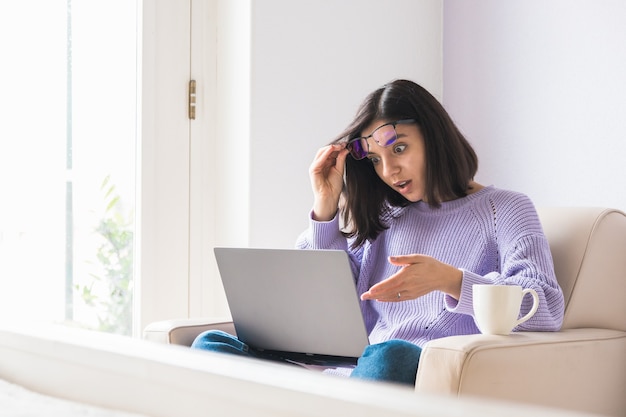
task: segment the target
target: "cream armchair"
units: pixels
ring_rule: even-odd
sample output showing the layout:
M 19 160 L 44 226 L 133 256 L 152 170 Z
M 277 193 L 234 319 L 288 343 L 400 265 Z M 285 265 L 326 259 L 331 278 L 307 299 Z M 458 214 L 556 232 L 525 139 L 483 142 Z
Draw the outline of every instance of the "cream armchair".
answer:
M 560 332 L 521 332 L 506 336 L 473 335 L 448 337 L 429 342 L 424 347 L 415 384 L 416 391 L 457 396 L 480 396 L 617 416 L 626 416 L 626 214 L 617 210 L 598 208 L 540 208 L 539 214 L 552 251 L 557 277 L 564 293 L 566 305 L 563 328 Z M 147 326 L 144 332 L 144 339 L 173 344 L 190 345 L 197 334 L 208 329 L 219 329 L 235 334 L 233 324 L 226 320 L 212 320 L 184 319 L 159 322 Z

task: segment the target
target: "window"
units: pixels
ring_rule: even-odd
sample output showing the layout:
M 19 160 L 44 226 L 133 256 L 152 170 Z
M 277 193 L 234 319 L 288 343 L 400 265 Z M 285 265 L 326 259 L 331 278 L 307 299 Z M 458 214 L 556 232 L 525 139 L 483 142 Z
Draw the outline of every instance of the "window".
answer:
M 184 0 L 169 2 L 157 0 L 33 0 L 0 4 L 0 34 L 3 40 L 4 65 L 0 81 L 0 110 L 3 116 L 0 126 L 0 224 L 0 321 L 20 319 L 54 322 L 124 334 L 131 334 L 129 311 L 132 303 L 132 334 L 136 336 L 151 321 L 189 316 L 226 315 L 228 311 L 212 256 L 215 211 L 214 169 L 210 158 L 215 127 L 216 55 L 216 28 L 217 2 L 210 0 Z M 187 86 L 191 78 L 198 80 L 198 113 L 195 121 L 187 118 Z
M 5 63 L 0 83 L 3 94 L 0 100 L 3 122 L 0 126 L 0 191 L 5 198 L 0 206 L 0 317 L 61 322 L 92 329 L 130 335 L 132 331 L 132 301 L 135 224 L 135 187 L 137 116 L 137 3 L 129 0 L 32 0 L 21 2 L 7 2 L 0 5 L 0 30 L 7 49 L 3 50 Z

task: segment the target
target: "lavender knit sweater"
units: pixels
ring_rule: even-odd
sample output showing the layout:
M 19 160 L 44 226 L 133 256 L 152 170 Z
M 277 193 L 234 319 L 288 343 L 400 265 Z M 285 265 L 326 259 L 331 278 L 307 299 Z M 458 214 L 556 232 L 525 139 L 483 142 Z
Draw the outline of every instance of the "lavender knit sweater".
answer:
M 350 242 L 341 235 L 338 217 L 328 222 L 310 221 L 310 227 L 298 238 L 297 247 L 304 249 L 341 249 L 349 253 L 359 295 L 396 272 L 399 268 L 388 263 L 387 256 L 418 253 L 428 255 L 463 270 L 462 292 L 459 300 L 436 291 L 414 300 L 399 302 L 361 301 L 361 308 L 372 344 L 392 339 L 403 339 L 421 346 L 430 340 L 447 336 L 480 333 L 473 319 L 472 284 L 514 284 L 537 290 L 541 305 L 534 317 L 513 330 L 558 331 L 562 323 L 564 307 L 563 294 L 556 281 L 550 250 L 535 209 L 529 198 L 519 193 L 503 190 L 490 186 L 466 197 L 444 203 L 436 210 L 421 201 L 402 208 L 394 208 L 384 219 L 389 228 L 356 251 L 349 248 Z M 532 297 L 525 297 L 522 307 L 522 315 L 532 307 Z

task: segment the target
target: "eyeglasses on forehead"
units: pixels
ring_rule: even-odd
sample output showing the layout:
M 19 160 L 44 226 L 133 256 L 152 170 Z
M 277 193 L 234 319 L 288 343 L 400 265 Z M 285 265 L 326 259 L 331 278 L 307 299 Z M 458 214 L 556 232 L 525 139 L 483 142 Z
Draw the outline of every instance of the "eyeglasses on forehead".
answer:
M 354 159 L 359 160 L 366 158 L 369 152 L 369 148 L 368 139 L 372 138 L 380 147 L 388 147 L 397 141 L 397 137 L 396 126 L 400 124 L 411 124 L 417 121 L 414 119 L 404 119 L 397 121 L 386 123 L 378 127 L 368 136 L 353 138 L 348 141 L 347 148 Z

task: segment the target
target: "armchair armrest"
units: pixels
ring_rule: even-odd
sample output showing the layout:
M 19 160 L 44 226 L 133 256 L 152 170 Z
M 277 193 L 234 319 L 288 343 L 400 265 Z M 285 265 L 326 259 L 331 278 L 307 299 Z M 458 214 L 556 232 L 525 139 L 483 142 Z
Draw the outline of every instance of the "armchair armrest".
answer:
M 190 346 L 195 338 L 201 333 L 207 330 L 221 330 L 236 336 L 235 329 L 231 319 L 219 318 L 210 319 L 206 318 L 204 319 L 178 319 L 155 322 L 148 325 L 143 332 L 143 339 L 163 343 Z
M 623 415 L 626 411 L 626 372 L 626 333 L 621 331 L 598 329 L 569 329 L 558 332 L 520 332 L 505 336 L 470 335 L 449 337 L 431 341 L 425 345 L 420 360 L 416 382 L 416 391 L 461 396 L 485 396 L 514 401 L 526 402 L 531 398 L 533 403 L 581 411 L 602 412 L 611 415 Z

